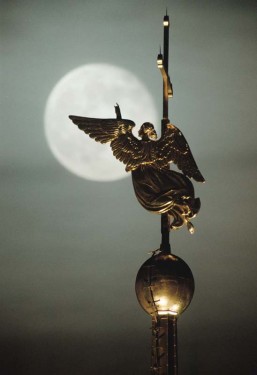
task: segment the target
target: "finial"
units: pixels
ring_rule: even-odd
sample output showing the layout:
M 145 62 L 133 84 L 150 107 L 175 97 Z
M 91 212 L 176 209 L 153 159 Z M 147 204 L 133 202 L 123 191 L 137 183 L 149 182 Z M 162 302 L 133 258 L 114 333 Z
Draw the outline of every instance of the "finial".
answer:
M 166 14 L 163 19 L 163 23 L 164 27 L 168 27 L 169 25 L 169 17 L 167 13 L 167 7 L 166 9 Z

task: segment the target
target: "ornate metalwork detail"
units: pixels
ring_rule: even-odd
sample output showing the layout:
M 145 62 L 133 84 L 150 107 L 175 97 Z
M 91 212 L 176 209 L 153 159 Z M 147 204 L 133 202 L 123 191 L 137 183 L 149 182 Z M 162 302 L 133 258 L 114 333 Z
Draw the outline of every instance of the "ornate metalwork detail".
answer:
M 193 226 L 190 221 L 198 212 L 200 208 L 200 198 L 195 198 L 193 186 L 189 178 L 193 178 L 195 181 L 204 182 L 204 179 L 196 164 L 188 144 L 181 131 L 174 125 L 168 121 L 162 136 L 158 139 L 154 127 L 151 123 L 147 122 L 142 125 L 139 131 L 140 140 L 131 133 L 136 124 L 131 120 L 121 118 L 120 110 L 118 105 L 115 107 L 117 118 L 109 119 L 102 119 L 74 116 L 68 117 L 82 130 L 92 138 L 101 143 L 110 143 L 111 148 L 115 157 L 126 165 L 126 172 L 132 172 L 132 180 L 136 196 L 140 204 L 147 210 L 154 213 L 161 214 L 166 213 L 173 218 L 169 229 L 177 229 L 186 224 L 190 232 L 193 233 Z M 176 172 L 169 169 L 169 163 L 174 163 L 183 173 Z

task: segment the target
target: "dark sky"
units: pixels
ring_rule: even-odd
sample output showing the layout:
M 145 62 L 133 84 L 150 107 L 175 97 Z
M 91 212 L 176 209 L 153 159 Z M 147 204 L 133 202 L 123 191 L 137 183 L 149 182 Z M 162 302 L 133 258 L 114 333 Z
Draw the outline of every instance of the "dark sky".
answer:
M 171 235 L 172 251 L 187 262 L 195 277 L 196 289 L 192 304 L 179 320 L 179 362 L 181 375 L 257 375 L 256 316 L 257 312 L 256 293 L 257 278 L 256 265 L 256 117 L 257 6 L 255 1 L 126 1 L 53 1 L 1 1 L 1 168 L 1 242 L 0 375 L 65 375 L 100 374 L 149 375 L 150 353 L 150 317 L 139 307 L 134 290 L 135 277 L 141 265 L 160 244 L 160 218 L 145 211 L 139 206 L 134 195 L 130 178 L 112 182 L 94 182 L 79 178 L 67 171 L 55 160 L 46 143 L 43 119 L 47 98 L 57 81 L 70 70 L 87 63 L 114 63 L 138 76 L 151 93 L 161 114 L 161 80 L 156 65 L 156 57 L 162 38 L 162 18 L 167 6 L 172 26 L 170 38 L 170 70 L 175 94 L 170 106 L 170 118 L 184 133 L 207 183 L 203 185 L 195 184 L 196 194 L 202 200 L 202 208 L 194 223 L 197 230 L 193 237 L 184 229 Z

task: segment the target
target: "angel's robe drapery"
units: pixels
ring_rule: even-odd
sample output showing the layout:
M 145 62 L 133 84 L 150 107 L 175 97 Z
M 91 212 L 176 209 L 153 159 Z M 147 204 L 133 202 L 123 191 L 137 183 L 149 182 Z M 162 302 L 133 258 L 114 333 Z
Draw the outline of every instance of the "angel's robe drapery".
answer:
M 200 199 L 194 197 L 194 189 L 192 184 L 188 177 L 200 182 L 204 182 L 204 179 L 199 170 L 195 162 L 187 142 L 180 130 L 174 125 L 168 124 L 161 138 L 157 140 L 153 140 L 156 135 L 153 124 L 147 122 L 142 125 L 140 129 L 140 134 L 141 140 L 138 139 L 131 133 L 136 124 L 131 120 L 125 119 L 103 119 L 75 116 L 72 115 L 68 117 L 83 131 L 98 142 L 105 143 L 109 142 L 115 157 L 126 165 L 126 172 L 131 171 L 135 193 L 139 202 L 146 210 L 160 214 L 167 213 L 174 218 L 171 224 L 171 229 L 176 229 L 186 223 L 190 232 L 193 227 L 190 221 L 198 212 L 200 208 Z M 183 172 L 183 174 L 169 170 L 168 166 L 171 161 Z
M 190 219 L 196 215 L 200 208 L 200 200 L 194 196 L 194 189 L 190 180 L 184 175 L 178 172 L 167 169 L 160 169 L 150 166 L 142 166 L 133 171 L 132 172 L 132 178 L 135 194 L 140 204 L 149 211 L 160 214 L 164 213 L 168 213 L 173 216 L 174 220 L 172 224 L 174 227 L 178 227 L 183 224 L 184 219 Z

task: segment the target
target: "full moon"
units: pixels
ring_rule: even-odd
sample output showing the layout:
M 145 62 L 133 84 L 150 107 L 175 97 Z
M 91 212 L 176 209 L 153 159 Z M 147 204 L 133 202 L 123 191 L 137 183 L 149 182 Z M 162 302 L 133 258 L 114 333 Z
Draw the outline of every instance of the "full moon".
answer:
M 86 179 L 97 181 L 108 181 L 120 179 L 127 176 L 124 164 L 115 159 L 108 144 L 99 144 L 81 131 L 69 120 L 68 115 L 102 118 L 116 118 L 114 106 L 117 102 L 120 107 L 122 117 L 133 120 L 137 125 L 133 132 L 136 137 L 137 132 L 142 123 L 148 121 L 157 126 L 157 112 L 153 99 L 144 84 L 131 72 L 116 66 L 105 64 L 90 64 L 76 68 L 65 75 L 54 87 L 48 98 L 45 111 L 45 130 L 47 142 L 54 156 L 67 169 L 77 175 Z

